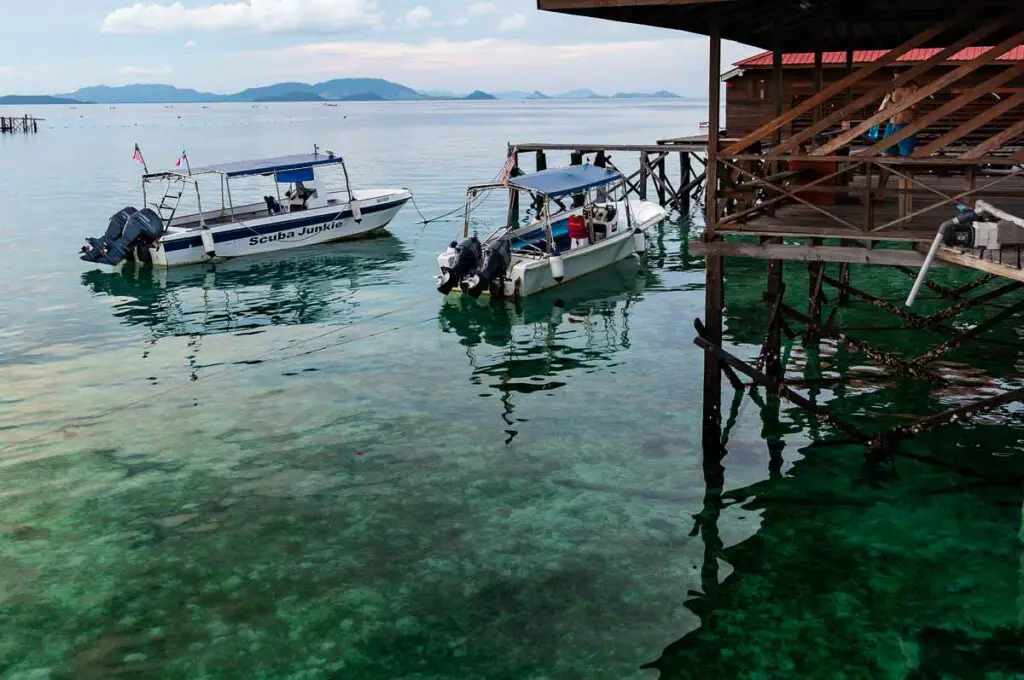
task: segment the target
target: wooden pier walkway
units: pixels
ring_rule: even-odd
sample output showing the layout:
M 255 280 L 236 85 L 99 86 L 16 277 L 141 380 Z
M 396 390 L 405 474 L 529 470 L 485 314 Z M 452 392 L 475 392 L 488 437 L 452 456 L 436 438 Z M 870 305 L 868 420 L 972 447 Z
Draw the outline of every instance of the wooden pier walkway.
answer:
M 4 116 L 0 117 L 0 134 L 7 133 L 37 133 L 39 124 L 43 119 L 33 117 L 26 114 L 20 117 Z

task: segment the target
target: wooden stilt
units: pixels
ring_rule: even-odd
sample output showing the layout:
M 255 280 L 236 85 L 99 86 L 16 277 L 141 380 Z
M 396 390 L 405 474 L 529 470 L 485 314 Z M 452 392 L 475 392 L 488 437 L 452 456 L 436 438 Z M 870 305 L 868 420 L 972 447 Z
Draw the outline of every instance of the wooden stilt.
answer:
M 538 150 L 536 153 L 536 171 L 539 172 L 547 169 L 547 161 L 545 152 L 542 150 Z
M 570 165 L 577 166 L 583 164 L 583 153 L 577 150 L 570 153 Z M 577 208 L 582 207 L 585 203 L 585 194 L 573 194 L 573 206 Z
M 649 174 L 648 156 L 647 152 L 641 152 L 640 167 L 638 185 L 638 192 L 641 200 L 646 200 L 647 196 L 647 190 Z
M 768 260 L 767 297 L 770 301 L 768 320 L 768 331 L 765 349 L 765 373 L 770 377 L 781 380 L 783 372 L 781 361 L 781 316 L 779 312 L 783 291 L 783 260 Z M 777 239 L 780 243 L 782 239 Z
M 680 202 L 679 211 L 685 215 L 689 215 L 691 208 L 690 190 L 687 189 L 690 185 L 692 178 L 691 154 L 688 152 L 679 152 L 680 166 Z
M 706 227 L 705 239 L 713 238 L 718 218 L 718 205 L 717 158 L 720 124 L 720 103 L 721 31 L 718 15 L 712 18 L 710 41 L 709 76 L 709 139 L 707 171 L 708 175 Z M 712 352 L 705 352 L 704 361 L 702 442 L 705 457 L 719 454 L 721 426 L 722 369 L 719 356 Z M 721 256 L 713 255 L 706 258 L 706 278 L 704 328 L 707 341 L 721 347 L 722 337 L 724 302 L 724 261 Z
M 666 189 L 667 179 L 665 158 L 663 154 L 656 164 L 657 174 L 656 191 L 658 196 L 659 204 L 663 206 L 666 204 Z
M 813 262 L 808 264 L 809 284 L 808 315 L 810 319 L 806 335 L 807 339 L 813 341 L 818 338 L 821 324 L 821 310 L 822 286 L 825 267 L 825 262 Z M 812 247 L 822 245 L 822 239 L 810 239 L 809 243 Z

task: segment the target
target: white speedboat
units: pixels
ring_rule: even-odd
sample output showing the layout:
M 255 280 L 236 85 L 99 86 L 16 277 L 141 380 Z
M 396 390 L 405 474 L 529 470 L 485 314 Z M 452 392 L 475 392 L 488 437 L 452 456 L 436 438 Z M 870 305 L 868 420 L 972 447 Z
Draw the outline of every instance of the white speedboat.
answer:
M 462 243 L 453 242 L 439 257 L 438 291 L 446 295 L 453 291 L 462 291 L 474 297 L 484 294 L 515 299 L 534 294 L 588 274 L 645 250 L 645 230 L 665 219 L 667 213 L 660 205 L 645 201 L 630 201 L 623 176 L 617 171 L 590 165 L 582 165 L 546 170 L 497 183 L 472 186 L 468 191 L 466 217 Z M 520 196 L 536 207 L 538 217 L 524 227 L 511 221 L 481 243 L 476 234 L 469 235 L 470 215 L 482 192 L 509 191 L 510 216 L 515 214 L 512 205 Z
M 312 153 L 223 164 L 182 171 L 143 174 L 143 209 L 125 208 L 111 217 L 106 233 L 101 238 L 89 238 L 81 250 L 81 260 L 113 265 L 127 259 L 163 266 L 185 265 L 367 236 L 384 229 L 412 196 L 406 189 L 352 189 L 343 159 L 330 153 Z M 275 195 L 266 195 L 262 202 L 236 205 L 231 201 L 231 184 L 244 178 L 272 177 Z M 204 211 L 199 178 L 220 178 L 219 208 Z M 183 194 L 194 191 L 197 213 L 177 214 Z M 334 189 L 330 169 L 341 169 L 343 185 Z M 158 200 L 148 201 L 152 185 L 159 185 L 162 196 Z

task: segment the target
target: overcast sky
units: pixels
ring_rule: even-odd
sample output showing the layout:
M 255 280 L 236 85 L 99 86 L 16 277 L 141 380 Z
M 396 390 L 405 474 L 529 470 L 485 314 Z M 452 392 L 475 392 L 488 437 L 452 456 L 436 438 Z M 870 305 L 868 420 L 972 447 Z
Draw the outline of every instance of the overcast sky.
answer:
M 689 96 L 706 96 L 706 39 L 691 34 L 539 12 L 533 0 L 160 0 L 3 0 L 4 13 L 0 28 L 0 93 L 45 94 L 68 92 L 86 85 L 158 82 L 224 93 L 282 81 L 311 82 L 341 77 L 384 77 L 417 89 L 482 90 L 536 89 L 552 92 L 585 86 L 604 93 L 666 89 Z M 722 67 L 757 50 L 726 43 Z

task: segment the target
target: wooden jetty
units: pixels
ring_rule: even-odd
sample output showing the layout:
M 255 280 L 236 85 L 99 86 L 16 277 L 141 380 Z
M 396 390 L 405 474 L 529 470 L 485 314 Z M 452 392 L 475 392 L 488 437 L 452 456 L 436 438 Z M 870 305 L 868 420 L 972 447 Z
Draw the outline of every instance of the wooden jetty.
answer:
M 646 201 L 651 188 L 661 205 L 671 207 L 686 215 L 691 212 L 693 202 L 703 194 L 706 180 L 707 135 L 697 136 L 663 140 L 651 145 L 633 145 L 593 143 L 538 143 L 528 142 L 511 145 L 509 151 L 516 156 L 515 174 L 526 156 L 534 155 L 534 170 L 539 171 L 548 168 L 549 153 L 568 153 L 569 165 L 579 165 L 585 162 L 624 171 L 628 193 Z M 619 159 L 624 155 L 629 159 L 628 164 Z M 633 166 L 638 167 L 634 172 L 628 172 Z
M 945 248 L 939 257 L 945 264 L 982 270 L 976 282 L 957 291 L 930 285 L 952 303 L 946 311 L 925 317 L 854 288 L 849 263 L 885 265 L 913 275 L 941 223 L 957 214 L 957 206 L 983 199 L 1012 214 L 1024 215 L 1024 7 L 1019 0 L 987 0 L 975 3 L 937 0 L 721 0 L 538 0 L 539 9 L 697 33 L 709 37 L 709 116 L 704 173 L 707 189 L 705 208 L 706 300 L 704 317 L 695 321 L 697 345 L 705 350 L 703 426 L 704 455 L 713 459 L 721 447 L 723 377 L 740 392 L 754 384 L 792 402 L 852 441 L 860 442 L 873 460 L 901 454 L 900 440 L 1024 399 L 1024 389 L 1011 389 L 883 432 L 852 425 L 788 386 L 780 351 L 782 333 L 802 324 L 806 339 L 836 338 L 891 374 L 926 379 L 931 363 L 1023 310 L 1024 303 L 1012 302 L 985 321 L 961 331 L 947 325 L 964 312 L 1005 300 L 1024 283 L 1019 247 L 993 258 Z M 760 358 L 752 365 L 723 348 L 724 267 L 732 256 L 767 260 L 765 336 Z M 835 288 L 837 301 L 858 298 L 900 317 L 907 328 L 932 328 L 951 337 L 915 357 L 895 356 L 852 337 L 832 319 L 821 319 L 827 288 Z M 722 125 L 722 39 L 759 47 L 767 52 L 725 74 L 728 119 Z M 809 284 L 805 313 L 782 283 L 784 261 L 806 262 Z M 881 142 L 868 136 L 872 129 L 911 107 L 917 112 L 912 123 Z M 881 113 L 878 105 L 894 88 L 915 84 L 916 89 Z M 910 155 L 888 155 L 886 150 L 916 134 L 920 142 Z M 1009 282 L 977 296 L 966 295 L 999 276 Z
M 32 117 L 26 114 L 20 117 L 0 117 L 0 133 L 34 133 L 38 132 L 38 125 L 43 119 Z

